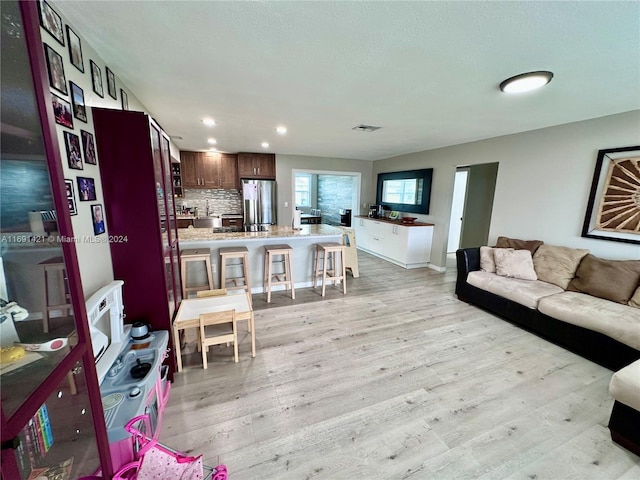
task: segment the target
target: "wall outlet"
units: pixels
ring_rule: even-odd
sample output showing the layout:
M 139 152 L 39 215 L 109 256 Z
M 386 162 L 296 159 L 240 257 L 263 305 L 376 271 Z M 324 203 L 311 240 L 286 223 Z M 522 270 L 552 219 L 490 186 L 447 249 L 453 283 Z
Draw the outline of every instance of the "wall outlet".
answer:
M 213 263 L 212 261 L 211 265 L 212 273 L 216 274 L 216 267 L 217 267 L 216 263 Z
M 286 200 L 284 203 L 284 207 L 287 208 L 288 207 L 288 203 Z

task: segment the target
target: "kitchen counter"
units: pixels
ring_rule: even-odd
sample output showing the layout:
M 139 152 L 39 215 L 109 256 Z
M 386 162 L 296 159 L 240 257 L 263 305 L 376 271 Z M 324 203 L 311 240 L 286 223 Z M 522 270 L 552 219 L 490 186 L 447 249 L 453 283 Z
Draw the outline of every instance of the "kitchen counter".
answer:
M 362 215 L 358 215 L 353 218 L 359 218 L 388 223 L 396 225 L 400 225 L 408 227 L 415 226 L 436 226 L 432 223 L 419 222 L 409 223 L 404 223 L 401 218 L 394 220 L 387 217 L 371 217 Z M 411 215 L 406 215 L 409 216 Z
M 255 232 L 233 232 L 213 233 L 211 229 L 195 228 L 179 229 L 178 234 L 181 250 L 188 249 L 209 248 L 211 252 L 211 261 L 213 268 L 213 279 L 215 288 L 220 288 L 219 268 L 220 260 L 218 249 L 225 247 L 233 247 L 244 246 L 249 250 L 249 259 L 252 293 L 259 293 L 263 292 L 264 252 L 264 246 L 287 243 L 293 248 L 293 275 L 295 287 L 300 288 L 312 286 L 312 266 L 316 243 L 337 242 L 342 243 L 345 231 L 340 227 L 321 224 L 319 225 L 302 225 L 301 230 L 295 230 L 288 226 L 272 226 L 269 231 Z M 204 268 L 204 262 L 194 262 L 189 266 L 188 277 L 189 285 L 206 284 L 206 274 Z M 284 289 L 283 285 L 273 289 Z

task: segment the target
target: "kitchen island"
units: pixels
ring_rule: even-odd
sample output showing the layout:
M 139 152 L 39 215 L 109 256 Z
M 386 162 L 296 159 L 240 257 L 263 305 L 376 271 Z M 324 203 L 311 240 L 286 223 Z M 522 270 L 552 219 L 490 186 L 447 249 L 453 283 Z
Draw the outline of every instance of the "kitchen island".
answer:
M 293 276 L 296 289 L 313 286 L 313 262 L 316 243 L 337 242 L 342 244 L 344 231 L 341 227 L 320 224 L 318 225 L 304 225 L 299 229 L 294 229 L 289 226 L 272 226 L 268 231 L 252 232 L 230 232 L 216 233 L 207 228 L 194 228 L 178 229 L 179 246 L 181 250 L 203 248 L 209 248 L 211 252 L 211 261 L 213 269 L 213 280 L 216 288 L 221 288 L 219 275 L 220 267 L 220 258 L 218 252 L 219 248 L 245 246 L 249 251 L 249 258 L 252 293 L 263 293 L 264 257 L 263 246 L 288 243 L 293 249 Z M 188 280 L 190 285 L 206 283 L 206 275 L 204 265 L 194 264 L 189 266 Z M 230 275 L 239 276 L 240 272 L 235 272 L 233 268 L 226 267 Z M 285 289 L 281 286 L 273 289 Z

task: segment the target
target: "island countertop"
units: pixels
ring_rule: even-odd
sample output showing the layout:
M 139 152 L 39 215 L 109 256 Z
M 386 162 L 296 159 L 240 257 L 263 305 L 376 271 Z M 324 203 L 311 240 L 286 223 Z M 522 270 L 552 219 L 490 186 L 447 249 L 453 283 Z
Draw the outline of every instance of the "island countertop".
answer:
M 275 239 L 308 238 L 330 236 L 340 236 L 345 232 L 339 227 L 323 224 L 316 225 L 302 225 L 300 229 L 294 229 L 289 226 L 271 226 L 268 231 L 252 232 L 227 232 L 215 233 L 209 228 L 188 228 L 178 229 L 178 237 L 179 241 L 184 242 L 210 241 L 217 240 L 240 240 L 245 241 Z

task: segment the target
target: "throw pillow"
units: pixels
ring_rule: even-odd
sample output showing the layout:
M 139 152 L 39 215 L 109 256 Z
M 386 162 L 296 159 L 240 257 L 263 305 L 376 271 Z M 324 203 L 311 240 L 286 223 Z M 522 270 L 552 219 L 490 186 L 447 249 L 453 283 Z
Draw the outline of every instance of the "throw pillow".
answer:
M 544 242 L 537 240 L 524 240 L 514 239 L 506 237 L 500 236 L 497 241 L 496 247 L 501 248 L 512 248 L 517 250 L 522 249 L 529 250 L 533 256 L 536 251 Z
M 537 280 L 537 276 L 534 267 L 531 252 L 528 250 L 517 250 L 497 248 L 494 251 L 494 256 L 497 275 L 527 280 Z
M 575 249 L 567 247 L 547 245 L 543 244 L 538 248 L 533 256 L 533 260 L 534 268 L 539 280 L 556 285 L 566 290 L 569 284 L 574 277 L 579 264 L 585 255 L 590 252 L 586 249 Z
M 633 307 L 640 308 L 640 285 L 636 290 L 634 294 L 631 299 L 630 299 L 628 304 Z
M 494 253 L 495 247 L 481 246 L 480 249 L 480 269 L 488 273 L 496 273 L 496 268 L 495 264 Z M 512 248 L 508 250 L 513 250 Z
M 634 260 L 621 261 L 607 260 L 588 254 L 583 259 L 578 267 L 575 277 L 570 283 L 567 290 L 580 292 L 619 303 L 627 304 L 637 288 L 640 281 L 640 261 Z

